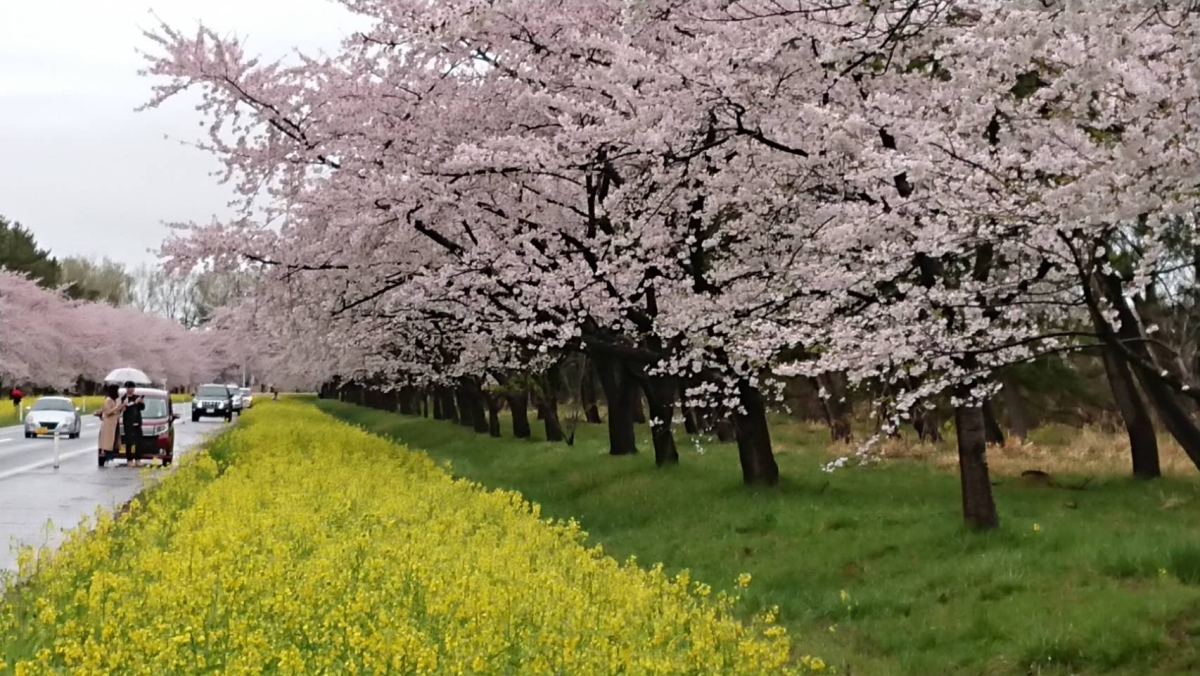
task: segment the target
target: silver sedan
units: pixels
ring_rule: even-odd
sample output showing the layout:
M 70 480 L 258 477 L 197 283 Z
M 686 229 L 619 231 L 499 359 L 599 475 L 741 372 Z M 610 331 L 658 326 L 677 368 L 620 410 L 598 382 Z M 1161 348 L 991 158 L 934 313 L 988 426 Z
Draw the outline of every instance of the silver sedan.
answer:
M 26 415 L 24 425 L 25 437 L 51 436 L 55 434 L 72 439 L 79 438 L 82 428 L 80 412 L 71 399 L 66 397 L 41 397 L 31 406 Z

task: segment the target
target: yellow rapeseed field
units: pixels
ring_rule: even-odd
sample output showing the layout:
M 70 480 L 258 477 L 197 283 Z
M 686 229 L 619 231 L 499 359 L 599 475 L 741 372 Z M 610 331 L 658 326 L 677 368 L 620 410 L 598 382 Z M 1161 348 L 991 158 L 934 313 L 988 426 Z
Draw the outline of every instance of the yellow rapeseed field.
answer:
M 91 532 L 76 530 L 55 556 L 24 554 L 5 606 L 0 604 L 0 673 L 27 676 L 46 674 L 327 674 L 586 675 L 683 674 L 707 675 L 796 674 L 827 670 L 819 658 L 793 658 L 789 638 L 770 613 L 747 625 L 732 616 L 735 600 L 687 577 L 616 561 L 584 543 L 584 535 L 575 523 L 550 523 L 517 493 L 493 492 L 451 476 L 426 457 L 329 418 L 305 403 L 279 403 L 253 410 L 238 427 L 152 489 L 119 518 L 99 514 Z M 734 586 L 752 584 L 746 574 Z

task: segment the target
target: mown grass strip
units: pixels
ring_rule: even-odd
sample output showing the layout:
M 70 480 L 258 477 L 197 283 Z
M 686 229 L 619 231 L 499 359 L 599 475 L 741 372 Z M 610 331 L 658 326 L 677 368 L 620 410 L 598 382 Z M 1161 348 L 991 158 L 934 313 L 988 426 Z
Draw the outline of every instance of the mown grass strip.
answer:
M 0 673 L 19 674 L 483 674 L 799 674 L 823 664 L 793 659 L 787 633 L 767 616 L 747 624 L 734 619 L 734 596 L 714 593 L 708 585 L 617 561 L 583 545 L 584 535 L 574 522 L 548 522 L 516 492 L 491 491 L 453 477 L 426 457 L 334 420 L 304 403 L 280 403 L 252 411 L 243 423 L 132 504 L 122 518 L 100 517 L 93 532 L 77 531 L 54 556 L 22 571 L 23 581 L 0 608 Z
M 784 481 L 774 490 L 748 490 L 741 484 L 735 447 L 707 440 L 700 454 L 678 429 L 682 461 L 678 467 L 655 468 L 646 426 L 638 427 L 642 454 L 610 458 L 604 425 L 579 425 L 573 446 L 541 441 L 541 425 L 534 425 L 534 440 L 512 439 L 508 419 L 501 422 L 506 438 L 492 439 L 451 423 L 398 415 L 326 400 L 318 406 L 347 421 L 428 452 L 436 461 L 452 463 L 455 474 L 493 487 L 518 490 L 550 516 L 578 518 L 593 540 L 619 559 L 632 554 L 719 584 L 745 571 L 755 576 L 739 607 L 748 612 L 775 605 L 793 640 L 842 670 L 871 676 L 982 675 L 1097 676 L 1192 675 L 1200 672 L 1200 483 L 1194 476 L 1143 483 L 1124 476 L 1099 476 L 1079 491 L 1080 477 L 1062 477 L 1062 485 L 1026 485 L 1016 478 L 1003 477 L 996 488 L 1003 529 L 990 535 L 967 532 L 961 525 L 957 478 L 928 460 L 908 458 L 827 474 L 819 469 L 828 459 L 828 432 L 780 424 L 772 429 Z M 994 449 L 992 459 L 1011 453 L 1009 449 Z

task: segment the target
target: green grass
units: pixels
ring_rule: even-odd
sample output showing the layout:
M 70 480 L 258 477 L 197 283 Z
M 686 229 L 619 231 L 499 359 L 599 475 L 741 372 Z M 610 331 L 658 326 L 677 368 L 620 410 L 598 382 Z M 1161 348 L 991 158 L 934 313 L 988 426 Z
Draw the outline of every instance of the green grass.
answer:
M 989 534 L 967 532 L 960 524 L 958 482 L 952 474 L 912 461 L 821 473 L 826 433 L 791 425 L 780 429 L 782 484 L 774 490 L 749 490 L 742 485 L 734 449 L 710 443 L 701 455 L 680 432 L 681 465 L 656 470 L 645 429 L 639 430 L 642 453 L 634 457 L 608 457 L 603 427 L 581 425 L 575 445 L 487 438 L 455 425 L 324 401 L 318 405 L 339 417 L 452 462 L 454 473 L 496 488 L 518 489 L 552 517 L 577 516 L 594 541 L 619 558 L 634 554 L 645 564 L 661 561 L 672 570 L 688 568 L 699 578 L 728 589 L 739 572 L 754 575 L 746 611 L 777 604 L 800 652 L 820 655 L 843 672 L 862 676 L 948 674 L 1192 674 L 1200 671 L 1200 481 L 1169 478 L 1146 485 L 1121 477 L 1096 478 L 1083 490 L 1022 486 L 1017 480 L 1002 480 L 996 490 L 1003 528 Z

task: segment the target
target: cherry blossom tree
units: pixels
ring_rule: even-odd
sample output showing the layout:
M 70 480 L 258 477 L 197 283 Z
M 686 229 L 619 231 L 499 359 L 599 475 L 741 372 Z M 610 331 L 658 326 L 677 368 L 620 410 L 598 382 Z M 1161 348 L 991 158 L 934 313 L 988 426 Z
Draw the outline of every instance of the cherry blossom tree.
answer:
M 1160 243 L 1196 210 L 1195 115 L 1186 103 L 1196 88 L 1196 10 L 1188 4 L 1119 0 L 1101 6 L 1073 2 L 916 0 L 870 3 L 697 0 L 628 2 L 344 0 L 343 5 L 373 20 L 372 29 L 347 39 L 338 53 L 267 64 L 245 54 L 242 43 L 202 27 L 191 37 L 165 26 L 148 35 L 159 47 L 146 72 L 160 78 L 151 107 L 193 87 L 204 92 L 200 110 L 212 124 L 204 147 L 221 158 L 245 202 L 244 219 L 201 227 L 164 249 L 180 268 L 262 266 L 259 313 L 269 333 L 325 356 L 303 362 L 327 376 L 374 378 L 386 384 L 478 382 L 516 370 L 550 371 L 558 353 L 582 351 L 594 361 L 607 398 L 612 453 L 633 452 L 632 393 L 640 386 L 650 402 L 656 461 L 678 461 L 670 425 L 677 400 L 733 418 L 745 482 L 773 485 L 778 478 L 765 417 L 776 375 L 792 373 L 870 384 L 893 426 L 947 393 L 954 403 L 966 521 L 984 529 L 998 524 L 986 463 L 985 406 L 1000 368 L 1088 345 L 1107 349 L 1116 377 L 1134 373 L 1172 432 L 1191 450 L 1195 428 L 1181 413 L 1179 398 L 1196 396 L 1194 386 L 1158 364 L 1125 297 L 1152 276 Z M 1116 240 L 1134 223 L 1147 230 L 1148 251 L 1124 279 L 1109 274 Z M 312 307 L 297 330 L 295 299 Z
M 73 390 L 80 379 L 97 381 L 113 368 L 130 365 L 139 368 L 158 381 L 175 387 L 196 384 L 215 377 L 230 363 L 225 336 L 216 331 L 190 331 L 171 320 L 142 313 L 129 307 L 114 307 L 105 303 L 72 301 L 57 291 L 43 288 L 21 274 L 0 269 L 0 377 L 7 382 L 19 382 L 60 390 Z

